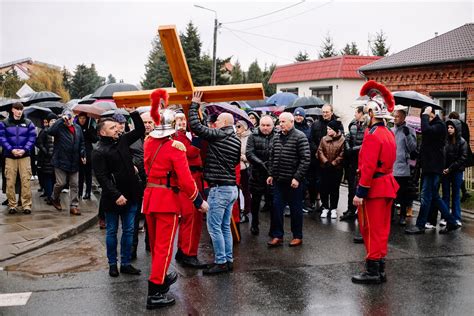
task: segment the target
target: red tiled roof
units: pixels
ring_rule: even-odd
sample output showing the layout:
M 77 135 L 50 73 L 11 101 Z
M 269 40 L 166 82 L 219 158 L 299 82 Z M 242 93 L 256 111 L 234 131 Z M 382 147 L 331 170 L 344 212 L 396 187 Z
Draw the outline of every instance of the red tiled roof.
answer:
M 378 56 L 357 56 L 345 55 L 316 60 L 312 61 L 300 62 L 288 65 L 278 66 L 273 73 L 269 83 L 271 84 L 295 82 L 312 81 L 328 79 L 361 79 L 361 76 L 358 74 L 357 69 L 365 65 L 382 58 Z

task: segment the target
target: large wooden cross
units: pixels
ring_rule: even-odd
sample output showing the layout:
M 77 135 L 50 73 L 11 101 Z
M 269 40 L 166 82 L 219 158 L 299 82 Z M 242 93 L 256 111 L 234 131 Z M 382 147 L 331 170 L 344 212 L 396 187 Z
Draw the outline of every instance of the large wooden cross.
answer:
M 169 94 L 169 104 L 181 104 L 187 114 L 189 106 L 191 102 L 193 91 L 203 91 L 202 102 L 209 102 L 235 101 L 246 100 L 259 100 L 264 99 L 264 92 L 262 83 L 215 86 L 194 87 L 191 76 L 176 28 L 173 24 L 169 26 L 160 26 L 158 30 L 162 44 L 173 80 L 174 84 L 176 88 L 165 88 Z M 117 92 L 112 95 L 118 107 L 134 107 L 150 105 L 150 95 L 153 90 L 141 90 L 143 91 L 121 92 Z

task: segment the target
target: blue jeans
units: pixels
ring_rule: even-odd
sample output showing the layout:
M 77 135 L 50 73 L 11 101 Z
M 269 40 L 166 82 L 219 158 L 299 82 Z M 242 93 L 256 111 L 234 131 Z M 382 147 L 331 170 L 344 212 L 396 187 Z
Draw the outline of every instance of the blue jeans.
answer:
M 463 172 L 455 172 L 449 175 L 442 178 L 442 198 L 445 204 L 448 206 L 450 205 L 450 194 L 452 191 L 452 199 L 451 208 L 452 214 L 456 221 L 461 221 L 461 212 L 460 197 L 461 187 L 463 180 Z
M 55 180 L 54 178 L 54 174 L 43 174 L 44 193 L 45 194 L 47 198 L 52 198 L 53 189 Z
M 289 205 L 291 217 L 291 230 L 294 238 L 301 239 L 303 238 L 302 228 L 303 224 L 303 214 L 302 210 L 303 202 L 303 186 L 300 184 L 298 188 L 295 189 L 291 188 L 290 183 L 276 183 L 274 187 L 274 206 L 271 215 L 271 223 L 270 234 L 272 238 L 283 238 L 284 234 L 284 210 L 287 204 Z
M 456 224 L 455 218 L 451 215 L 447 206 L 444 202 L 439 195 L 439 189 L 440 175 L 438 174 L 428 173 L 430 174 L 423 174 L 422 177 L 421 202 L 420 210 L 419 214 L 417 218 L 416 225 L 420 228 L 424 229 L 429 215 L 432 203 L 436 203 L 435 204 L 441 213 L 442 218 L 446 219 L 449 224 L 454 225 Z
M 117 236 L 119 221 L 119 216 L 121 219 L 122 225 L 121 248 L 120 246 L 121 264 L 123 266 L 130 265 L 131 259 L 131 252 L 133 240 L 134 222 L 137 210 L 137 203 L 133 203 L 124 208 L 119 211 L 115 210 L 112 210 L 105 212 L 106 224 L 106 240 L 107 256 L 109 265 L 117 265 Z
M 232 211 L 233 205 L 238 196 L 238 190 L 236 186 L 215 186 L 210 189 L 207 201 L 209 205 L 209 209 L 207 215 L 207 227 L 211 238 L 215 256 L 215 264 L 223 264 L 227 262 L 233 262 L 233 243 L 231 230 L 230 226 L 231 222 Z

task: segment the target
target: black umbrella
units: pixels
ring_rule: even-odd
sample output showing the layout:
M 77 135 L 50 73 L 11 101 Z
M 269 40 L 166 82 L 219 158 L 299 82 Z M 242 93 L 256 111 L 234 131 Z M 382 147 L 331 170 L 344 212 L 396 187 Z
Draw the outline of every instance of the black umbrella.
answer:
M 132 91 L 138 91 L 138 89 L 135 85 L 131 84 L 123 83 L 110 83 L 112 84 L 107 84 L 98 88 L 92 95 L 91 97 L 93 98 L 100 99 L 112 99 L 113 97 L 113 93 L 115 92 Z
M 438 104 L 432 99 L 427 96 L 422 94 L 415 91 L 398 91 L 392 93 L 394 97 L 396 104 L 407 106 L 411 106 L 417 108 L 422 108 L 426 106 L 430 106 L 437 110 L 442 110 L 442 107 Z
M 25 117 L 26 117 L 32 121 L 37 127 L 42 127 L 43 120 L 47 117 L 48 114 L 54 112 L 50 109 L 45 107 L 39 106 L 35 104 L 27 107 L 25 107 L 24 113 Z
M 322 112 L 321 108 L 315 107 L 316 108 L 312 108 L 308 109 L 305 111 L 307 116 L 322 116 Z
M 124 109 L 122 108 L 118 108 L 120 109 L 114 109 L 106 111 L 99 116 L 104 117 L 111 117 L 115 114 L 120 114 L 126 117 L 129 117 L 130 115 L 130 113 Z
M 0 111 L 9 111 L 11 110 L 11 106 L 15 103 L 19 102 L 23 102 L 26 100 L 22 99 L 4 99 L 0 101 Z
M 39 92 L 35 92 L 29 95 L 27 99 L 24 103 L 25 107 L 26 106 L 36 103 L 46 101 L 57 101 L 62 100 L 60 96 L 53 92 L 47 91 L 43 91 Z
M 259 107 L 263 107 L 267 105 L 266 100 L 250 100 L 246 101 L 243 102 L 245 102 L 252 108 Z
M 58 115 L 61 114 L 66 107 L 67 106 L 63 103 L 56 101 L 47 101 L 43 102 L 39 102 L 34 104 L 36 105 L 45 108 L 47 108 L 51 110 L 53 112 Z
M 307 108 L 318 107 L 322 107 L 326 102 L 320 98 L 319 97 L 311 96 L 304 96 L 296 99 L 291 105 L 286 107 L 285 111 L 289 111 L 291 112 L 298 107 L 301 107 L 305 109 Z
M 85 96 L 76 104 L 91 104 L 95 102 L 97 100 L 94 98 L 92 98 L 92 94 L 90 94 Z

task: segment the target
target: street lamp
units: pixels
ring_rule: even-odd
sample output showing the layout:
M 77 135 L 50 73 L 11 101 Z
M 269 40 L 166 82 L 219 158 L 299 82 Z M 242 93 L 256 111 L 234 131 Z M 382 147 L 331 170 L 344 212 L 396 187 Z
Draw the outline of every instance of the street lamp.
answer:
M 217 12 L 214 10 L 198 5 L 194 5 L 195 7 L 206 10 L 214 12 L 215 16 L 214 25 L 214 35 L 213 40 L 214 38 L 213 45 L 213 59 L 211 77 L 211 85 L 216 85 L 216 77 L 217 71 L 216 56 L 217 36 L 217 32 L 218 28 L 220 25 L 218 22 L 217 16 Z

